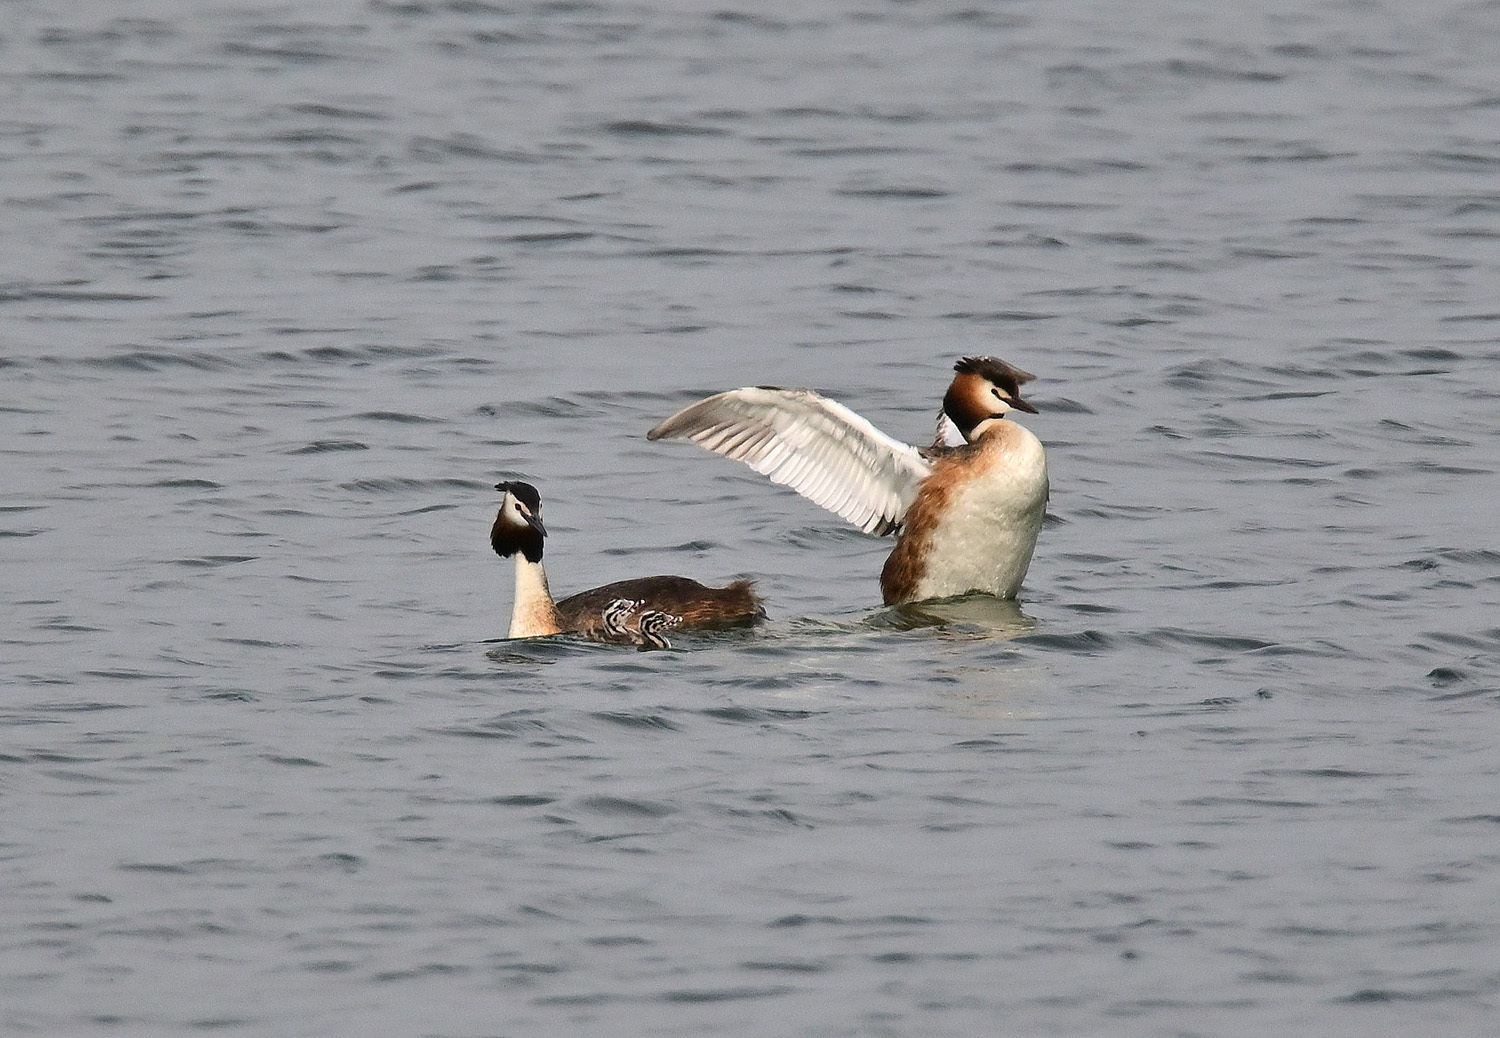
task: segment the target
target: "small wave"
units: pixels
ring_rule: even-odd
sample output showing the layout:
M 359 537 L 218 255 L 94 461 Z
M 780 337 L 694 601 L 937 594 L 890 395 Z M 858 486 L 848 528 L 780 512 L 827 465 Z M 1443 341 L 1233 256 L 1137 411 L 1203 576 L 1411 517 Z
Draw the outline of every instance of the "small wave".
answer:
M 858 144 L 860 145 L 824 145 L 789 148 L 785 153 L 790 156 L 809 158 L 859 158 L 911 154 L 914 149 L 891 145 Z
M 882 200 L 929 200 L 949 197 L 952 192 L 942 187 L 919 185 L 871 185 L 867 186 L 846 186 L 836 189 L 834 193 L 842 197 L 863 198 Z
M 578 806 L 599 814 L 640 818 L 660 818 L 676 813 L 677 808 L 659 802 L 601 794 L 583 798 L 577 801 Z
M 1423 1002 L 1439 1000 L 1467 1000 L 1474 997 L 1474 992 L 1468 990 L 1439 988 L 1431 991 L 1403 991 L 1383 989 L 1362 989 L 1334 1000 L 1340 1003 L 1356 1005 L 1384 1004 L 1402 1002 Z
M 443 356 L 448 348 L 437 345 L 407 345 L 373 344 L 362 346 L 341 346 L 327 345 L 312 347 L 298 351 L 280 349 L 260 352 L 255 358 L 261 362 L 290 363 L 316 362 L 343 365 L 367 361 L 433 358 Z M 325 333 L 344 334 L 344 329 L 317 329 Z
M 98 290 L 0 286 L 0 303 L 34 301 L 79 302 L 147 302 L 161 300 L 162 296 L 152 294 Z
M 28 704 L 27 709 L 35 712 L 78 713 L 88 713 L 117 710 L 134 709 L 131 704 L 93 700 L 44 703 L 43 702 Z M 83 676 L 111 680 L 159 680 L 166 675 L 135 670 L 92 670 L 82 672 Z M 51 761 L 64 762 L 73 758 L 62 758 L 55 754 L 37 758 Z
M 957 311 L 941 314 L 941 318 L 945 319 L 969 321 L 984 323 L 1020 323 L 1053 320 L 1063 316 L 1059 313 L 1011 310 L 997 310 L 993 311 Z
M 371 493 L 387 493 L 404 494 L 416 491 L 451 489 L 458 489 L 466 491 L 478 491 L 489 488 L 490 484 L 470 479 L 452 478 L 424 479 L 396 477 L 370 478 L 351 481 L 339 484 L 341 490 Z
M 171 560 L 172 564 L 192 568 L 213 568 L 257 560 L 260 556 L 222 555 L 208 555 L 206 556 L 190 557 Z
M 474 159 L 517 164 L 532 164 L 544 161 L 544 156 L 514 148 L 499 147 L 471 134 L 456 133 L 444 138 L 416 137 L 409 146 L 409 152 L 414 159 L 431 162 L 441 162 L 447 158 Z
M 554 231 L 552 232 L 523 232 L 507 236 L 498 240 L 511 244 L 532 245 L 569 244 L 593 239 L 599 236 L 593 231 Z
M 716 549 L 723 546 L 718 542 L 699 540 L 694 540 L 673 545 L 653 547 L 610 547 L 602 549 L 601 554 L 612 556 L 632 556 L 650 551 L 661 551 L 675 553 L 683 553 L 702 554 Z
M 1468 564 L 1493 565 L 1500 564 L 1500 551 L 1489 549 L 1440 549 L 1435 554 L 1440 558 L 1450 561 Z
M 784 985 L 757 987 L 749 986 L 702 989 L 684 989 L 665 992 L 659 998 L 663 1001 L 676 1004 L 701 1004 L 775 997 L 797 993 L 797 988 Z
M 169 369 L 180 368 L 209 371 L 230 369 L 239 366 L 236 362 L 220 353 L 204 351 L 178 351 L 170 352 L 157 350 L 137 349 L 121 353 L 102 356 L 86 357 L 76 361 L 59 358 L 43 358 L 44 363 L 68 364 L 77 363 L 85 367 L 112 370 L 138 372 L 156 372 Z
M 1486 312 L 1480 313 L 1452 315 L 1439 318 L 1440 322 L 1451 323 L 1467 322 L 1472 323 L 1484 323 L 1500 321 L 1500 312 Z M 1459 359 L 1455 357 L 1451 359 Z
M 1091 629 L 1067 634 L 1035 633 L 1023 636 L 1017 641 L 1023 645 L 1057 649 L 1070 652 L 1090 654 L 1103 651 L 1116 643 L 1116 638 L 1099 630 Z
M 288 111 L 301 115 L 309 115 L 326 118 L 351 120 L 363 122 L 386 122 L 391 118 L 389 114 L 371 109 L 359 109 L 323 103 L 305 102 L 288 106 Z
M 1131 640 L 1141 644 L 1156 647 L 1175 645 L 1188 645 L 1237 652 L 1246 652 L 1269 648 L 1277 643 L 1249 637 L 1200 632 L 1177 628 L 1158 628 L 1131 636 Z
M 405 412 L 380 410 L 357 413 L 345 416 L 350 419 L 384 422 L 399 424 L 440 424 L 446 420 L 428 416 Z
M 739 723 L 761 723 L 794 720 L 801 720 L 822 715 L 825 711 L 736 706 L 706 708 L 701 711 L 702 715 L 718 720 Z
M 564 397 L 555 396 L 539 402 L 520 401 L 508 404 L 498 410 L 502 413 L 538 417 L 572 419 L 598 417 L 606 413 L 604 409 L 596 407 L 590 407 L 578 401 Z
M 293 455 L 302 455 L 358 451 L 362 451 L 370 449 L 368 445 L 360 441 L 348 440 L 318 440 L 301 447 L 287 450 L 286 453 Z
M 601 711 L 590 714 L 593 718 L 612 724 L 628 728 L 654 730 L 673 731 L 681 731 L 681 726 L 660 714 L 648 712 L 614 711 Z
M 720 128 L 678 121 L 661 121 L 637 119 L 612 121 L 602 124 L 599 129 L 608 134 L 625 137 L 683 137 L 728 136 L 730 131 Z
M 1180 59 L 1171 59 L 1156 66 L 1168 74 L 1175 77 L 1204 81 L 1267 83 L 1276 83 L 1288 78 L 1288 72 L 1239 67 L 1221 63 Z
M 527 737 L 533 738 L 539 735 L 555 735 L 553 728 L 543 719 L 530 711 L 514 711 L 507 714 L 481 722 L 455 724 L 429 730 L 441 735 L 453 735 L 466 738 L 493 739 L 506 740 Z

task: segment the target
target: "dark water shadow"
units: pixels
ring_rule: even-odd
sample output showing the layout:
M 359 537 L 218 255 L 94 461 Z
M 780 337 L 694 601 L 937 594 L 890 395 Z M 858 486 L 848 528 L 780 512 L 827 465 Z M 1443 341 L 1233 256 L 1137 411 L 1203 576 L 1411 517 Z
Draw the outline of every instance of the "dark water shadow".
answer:
M 1016 600 L 1003 600 L 987 594 L 976 592 L 960 596 L 889 607 L 867 617 L 863 623 L 867 627 L 905 632 L 933 628 L 942 634 L 1008 640 L 1034 633 L 1038 626 L 1037 620 L 1025 614 Z
M 885 608 L 857 618 L 802 617 L 763 621 L 752 626 L 672 631 L 670 648 L 600 642 L 569 633 L 531 638 L 498 638 L 481 641 L 486 656 L 493 662 L 525 665 L 550 664 L 583 653 L 689 652 L 711 648 L 776 649 L 807 640 L 821 641 L 829 636 L 930 631 L 943 638 L 967 638 L 989 640 L 1011 640 L 1035 633 L 1040 622 L 1024 613 L 1017 602 L 981 593 Z
M 526 638 L 505 638 L 487 639 L 479 643 L 490 660 L 501 663 L 548 664 L 582 653 L 641 652 L 675 652 L 728 644 L 741 644 L 761 640 L 769 625 L 763 622 L 755 625 L 670 631 L 670 647 L 599 641 L 571 633 Z

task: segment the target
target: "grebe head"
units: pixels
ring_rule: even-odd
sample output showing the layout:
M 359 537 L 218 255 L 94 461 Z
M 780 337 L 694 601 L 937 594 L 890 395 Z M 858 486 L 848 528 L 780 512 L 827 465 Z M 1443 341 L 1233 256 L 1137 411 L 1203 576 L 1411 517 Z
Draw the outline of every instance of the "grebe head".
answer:
M 502 557 L 509 557 L 520 551 L 531 563 L 540 563 L 543 553 L 543 544 L 546 533 L 541 516 L 541 504 L 539 494 L 533 485 L 519 481 L 497 483 L 495 489 L 505 494 L 491 531 L 491 543 L 495 552 Z
M 1032 380 L 1034 376 L 998 358 L 982 356 L 961 358 L 955 365 L 956 374 L 944 398 L 943 410 L 967 440 L 972 443 L 988 421 L 1002 418 L 1013 409 L 1037 414 L 1037 409 L 1020 396 L 1020 385 Z

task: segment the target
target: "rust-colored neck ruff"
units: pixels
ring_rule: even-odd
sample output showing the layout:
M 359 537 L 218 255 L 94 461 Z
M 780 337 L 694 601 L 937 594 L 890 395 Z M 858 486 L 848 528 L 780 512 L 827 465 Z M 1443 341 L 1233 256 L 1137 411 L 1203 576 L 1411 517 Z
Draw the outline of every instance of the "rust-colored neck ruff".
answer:
M 967 440 L 972 441 L 975 427 L 996 414 L 988 402 L 989 382 L 979 375 L 971 372 L 962 372 L 954 378 L 944 397 L 943 410 Z

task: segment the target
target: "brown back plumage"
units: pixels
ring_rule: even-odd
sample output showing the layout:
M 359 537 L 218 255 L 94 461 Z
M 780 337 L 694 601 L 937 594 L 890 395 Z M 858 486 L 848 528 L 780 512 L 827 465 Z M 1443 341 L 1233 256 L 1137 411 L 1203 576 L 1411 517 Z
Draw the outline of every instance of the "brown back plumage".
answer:
M 923 492 L 908 511 L 896 545 L 886 560 L 880 578 L 883 600 L 886 605 L 914 601 L 916 586 L 923 576 L 933 536 L 955 493 L 967 478 L 964 463 L 977 450 L 972 444 L 960 447 L 947 449 L 943 455 L 935 459 L 933 475 L 923 484 Z
M 647 613 L 661 613 L 670 618 L 668 626 L 676 628 L 714 629 L 754 624 L 765 616 L 764 606 L 749 580 L 736 581 L 724 587 L 711 587 L 691 579 L 672 574 L 618 581 L 569 596 L 556 604 L 562 627 L 588 637 L 611 641 L 611 632 L 605 628 L 605 611 L 611 604 L 622 602 L 631 603 L 628 611 L 617 611 L 616 626 L 638 627 L 640 615 Z

